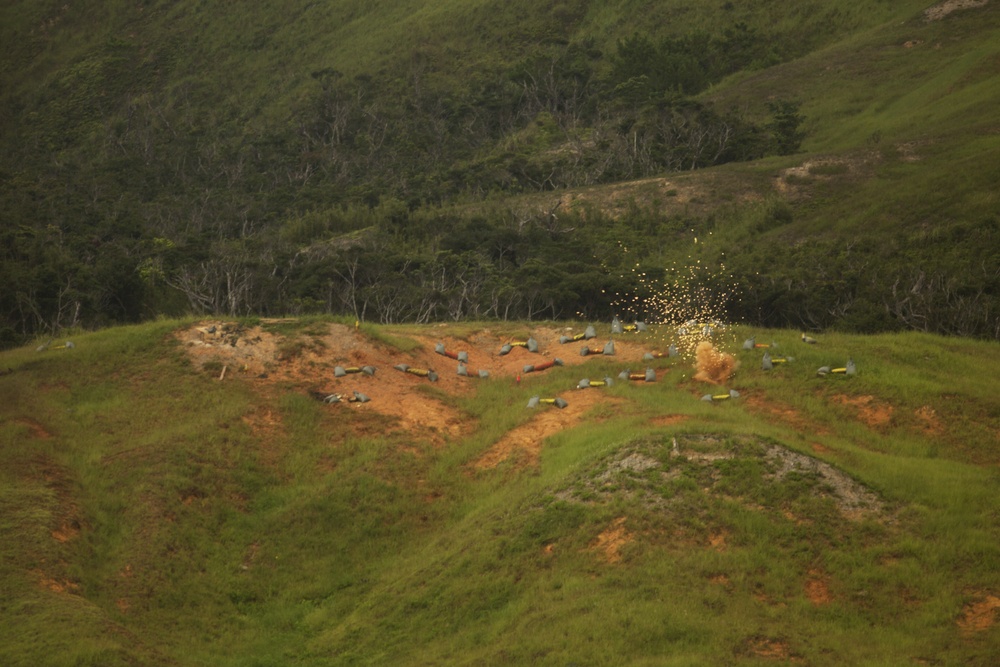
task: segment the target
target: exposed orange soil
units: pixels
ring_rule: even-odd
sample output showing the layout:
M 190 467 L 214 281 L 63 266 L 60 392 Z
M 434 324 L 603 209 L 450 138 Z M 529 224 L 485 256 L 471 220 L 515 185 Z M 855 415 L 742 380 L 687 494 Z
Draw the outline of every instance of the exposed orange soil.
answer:
M 814 435 L 829 435 L 829 430 L 805 418 L 795 409 L 785 404 L 760 397 L 760 396 L 749 395 L 744 398 L 744 404 L 753 412 L 769 415 L 790 426 L 799 433 L 808 433 Z M 824 449 L 822 445 L 815 445 L 814 450 L 818 447 L 817 451 Z
M 966 634 L 972 634 L 984 631 L 992 627 L 996 621 L 997 611 L 1000 607 L 1000 597 L 988 594 L 975 601 L 966 605 L 957 623 L 962 632 Z
M 46 575 L 42 572 L 36 570 L 35 574 L 39 577 L 39 585 L 53 592 L 70 595 L 74 595 L 78 594 L 80 588 L 78 584 L 67 580 L 62 580 L 53 578 Z
M 721 551 L 725 551 L 727 548 L 727 544 L 728 532 L 723 530 L 723 531 L 716 532 L 709 536 L 709 544 L 714 550 Z
M 944 432 L 944 427 L 933 407 L 926 405 L 916 410 L 915 414 L 921 425 L 921 429 L 925 435 L 929 435 L 933 436 L 940 435 Z
M 812 604 L 819 606 L 828 604 L 833 600 L 829 590 L 829 578 L 822 570 L 816 569 L 811 569 L 808 574 L 808 578 L 805 583 L 805 594 Z
M 689 419 L 689 416 L 673 414 L 671 415 L 665 415 L 654 417 L 650 420 L 650 423 L 655 426 L 671 426 L 679 424 Z
M 632 540 L 632 535 L 625 527 L 626 517 L 619 517 L 613 521 L 609 527 L 600 533 L 590 545 L 589 550 L 601 554 L 608 563 L 618 563 L 621 559 L 621 548 Z
M 417 334 L 405 336 L 418 345 L 407 353 L 366 336 L 362 330 L 334 323 L 287 337 L 260 326 L 245 329 L 223 321 L 204 321 L 176 334 L 197 367 L 213 364 L 221 382 L 248 381 L 270 397 L 277 388 L 294 388 L 317 395 L 340 394 L 343 400 L 330 406 L 330 410 L 349 410 L 359 415 L 376 413 L 390 421 L 379 423 L 380 432 L 406 433 L 407 437 L 440 445 L 468 435 L 477 426 L 448 400 L 476 389 L 477 383 L 498 381 L 530 384 L 536 375 L 524 372 L 524 367 L 558 359 L 566 366 L 585 365 L 592 357 L 579 354 L 586 342 L 559 343 L 559 336 L 575 332 L 537 327 L 512 340 L 484 329 L 465 341 L 448 335 L 447 325 L 440 326 L 440 335 Z M 567 399 L 571 405 L 552 417 L 544 405 L 532 425 L 509 435 L 498 447 L 522 448 L 535 458 L 542 439 L 578 420 L 588 407 L 599 399 L 599 390 L 573 392 Z M 614 359 L 637 368 L 650 343 L 640 337 L 616 336 Z M 263 405 L 245 417 L 250 426 L 271 435 L 281 430 L 280 413 Z M 434 351 L 442 343 L 446 352 L 468 354 L 468 377 L 458 375 L 458 361 Z M 505 343 L 524 341 L 530 336 L 539 343 L 537 354 L 515 345 L 508 354 L 500 354 Z M 352 373 L 337 379 L 334 372 L 336 366 L 349 367 L 375 366 L 375 374 Z M 437 381 L 394 368 L 402 363 L 415 370 L 437 372 Z M 346 401 L 356 391 L 371 398 L 368 403 Z M 354 427 L 364 433 L 365 420 L 353 420 Z M 480 369 L 489 372 L 489 379 L 478 378 Z
M 46 488 L 52 495 L 51 503 L 40 507 L 50 513 L 50 537 L 60 544 L 70 543 L 79 537 L 84 526 L 84 519 L 75 498 L 73 481 L 68 470 L 57 463 L 50 456 L 39 454 L 30 461 L 27 472 L 32 478 L 43 482 Z M 42 558 L 38 561 L 39 565 L 31 571 L 37 578 L 39 586 L 59 594 L 74 595 L 79 593 L 79 584 L 71 578 L 61 557 L 53 559 Z
M 868 395 L 854 397 L 843 395 L 838 395 L 831 397 L 835 402 L 853 407 L 857 412 L 859 420 L 872 428 L 881 428 L 889 425 L 893 417 L 894 409 L 891 405 L 879 402 L 874 396 Z
M 731 580 L 727 575 L 723 574 L 717 574 L 710 577 L 709 581 L 714 584 L 720 585 L 725 587 L 729 587 Z
M 785 661 L 791 660 L 798 661 L 791 658 L 788 643 L 784 641 L 780 640 L 763 637 L 752 637 L 747 642 L 747 652 L 753 655 L 761 658 Z
M 53 436 L 41 424 L 30 419 L 24 418 L 22 419 L 17 419 L 16 423 L 20 424 L 28 429 L 32 437 L 36 439 L 47 439 Z

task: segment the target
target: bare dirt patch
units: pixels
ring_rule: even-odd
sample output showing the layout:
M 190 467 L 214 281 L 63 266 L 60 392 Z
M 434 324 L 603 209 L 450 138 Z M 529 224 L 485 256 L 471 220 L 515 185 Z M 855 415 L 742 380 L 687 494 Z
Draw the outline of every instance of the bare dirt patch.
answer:
M 836 179 L 855 178 L 865 175 L 871 167 L 882 159 L 879 152 L 872 150 L 866 150 L 850 155 L 821 157 L 806 161 L 799 165 L 782 170 L 774 180 L 774 188 L 780 194 L 790 199 L 808 199 L 812 193 L 811 186 Z
M 810 444 L 811 449 L 818 454 L 832 454 L 834 450 L 819 443 L 813 443 Z
M 821 570 L 817 569 L 813 569 L 808 572 L 808 577 L 805 583 L 805 593 L 810 602 L 817 606 L 828 605 L 832 600 L 829 588 L 829 577 Z
M 52 437 L 52 434 L 37 422 L 31 419 L 23 418 L 15 420 L 15 422 L 27 428 L 32 438 L 39 439 L 48 439 Z
M 651 419 L 650 423 L 656 426 L 672 426 L 680 424 L 688 420 L 690 416 L 684 415 L 678 415 L 668 415 L 658 416 Z
M 84 519 L 76 500 L 76 491 L 68 470 L 58 464 L 48 456 L 39 458 L 41 476 L 48 488 L 54 493 L 55 499 L 53 514 L 57 525 L 49 532 L 53 539 L 61 543 L 68 543 L 79 537 L 83 528 Z
M 815 435 L 830 435 L 829 430 L 805 418 L 800 412 L 788 405 L 757 395 L 750 395 L 745 398 L 744 404 L 753 412 L 765 414 L 775 418 L 791 427 L 799 433 L 807 433 Z
M 80 590 L 79 584 L 65 579 L 58 579 L 50 577 L 39 571 L 34 572 L 39 579 L 39 585 L 53 592 L 66 595 L 78 595 Z
M 718 585 L 728 588 L 730 586 L 731 582 L 730 578 L 724 574 L 717 574 L 709 577 L 709 582 Z
M 963 634 L 973 634 L 985 631 L 992 627 L 996 621 L 997 611 L 1000 607 L 1000 597 L 990 594 L 983 594 L 980 598 L 966 605 L 961 616 L 956 622 Z
M 944 431 L 943 425 L 935 409 L 927 404 L 919 408 L 915 411 L 915 415 L 920 423 L 922 432 L 926 435 L 935 436 L 941 435 Z
M 728 543 L 727 543 L 729 532 L 724 530 L 712 533 L 709 537 L 709 544 L 711 548 L 717 551 L 726 551 L 728 547 Z
M 879 429 L 888 426 L 892 421 L 894 410 L 893 406 L 879 401 L 874 396 L 868 395 L 858 396 L 836 395 L 831 398 L 836 402 L 853 408 L 857 411 L 858 419 L 871 428 Z
M 611 525 L 598 535 L 588 548 L 590 551 L 600 554 L 606 562 L 614 564 L 621 560 L 621 548 L 632 541 L 632 535 L 625 527 L 626 517 L 619 517 L 613 521 Z
M 651 203 L 655 201 L 668 210 L 672 208 L 688 208 L 696 205 L 705 196 L 705 188 L 699 184 L 655 177 L 593 188 L 564 195 L 559 200 L 559 205 L 566 209 L 583 204 L 597 204 L 602 211 L 614 218 L 621 216 L 636 202 Z
M 782 640 L 758 636 L 754 636 L 745 641 L 744 652 L 750 655 L 766 659 L 787 661 L 794 658 L 791 657 L 788 643 Z

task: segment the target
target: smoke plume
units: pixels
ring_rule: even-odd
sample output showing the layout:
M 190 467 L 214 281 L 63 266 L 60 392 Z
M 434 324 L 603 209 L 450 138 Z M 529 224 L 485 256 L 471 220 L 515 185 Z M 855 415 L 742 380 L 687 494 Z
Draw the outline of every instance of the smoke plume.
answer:
M 738 361 L 730 354 L 718 351 L 710 341 L 700 341 L 697 346 L 695 352 L 696 360 L 694 366 L 696 372 L 693 377 L 697 380 L 717 384 L 724 384 L 738 367 Z

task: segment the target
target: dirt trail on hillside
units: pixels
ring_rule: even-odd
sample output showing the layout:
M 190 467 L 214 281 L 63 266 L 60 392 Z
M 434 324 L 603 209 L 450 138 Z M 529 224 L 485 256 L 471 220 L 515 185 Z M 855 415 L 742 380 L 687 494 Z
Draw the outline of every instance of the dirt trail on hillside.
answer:
M 396 334 L 416 344 L 406 352 L 365 335 L 363 330 L 340 324 L 325 324 L 287 335 L 270 330 L 268 324 L 246 328 L 230 321 L 203 321 L 175 334 L 196 366 L 217 374 L 221 381 L 245 381 L 271 395 L 278 388 L 301 391 L 319 397 L 338 393 L 343 399 L 329 408 L 379 414 L 388 420 L 379 425 L 390 432 L 403 432 L 438 445 L 467 436 L 477 427 L 470 416 L 462 412 L 451 399 L 474 391 L 480 382 L 518 382 L 527 387 L 545 372 L 524 373 L 524 367 L 559 360 L 566 366 L 580 366 L 581 370 L 596 356 L 579 354 L 582 347 L 601 348 L 608 341 L 595 339 L 561 344 L 560 337 L 579 331 L 541 327 L 526 330 L 521 338 L 509 339 L 485 329 L 465 340 L 448 335 L 446 326 L 437 334 Z M 540 419 L 529 439 L 540 440 L 574 422 L 599 395 L 599 391 L 573 393 L 568 410 L 556 410 L 563 416 Z M 651 339 L 629 334 L 614 337 L 615 356 L 597 355 L 602 359 L 614 358 L 624 368 L 644 368 L 643 354 L 651 350 Z M 252 427 L 267 431 L 280 429 L 280 418 L 276 409 L 262 410 L 247 418 Z M 440 343 L 448 354 L 466 353 L 468 377 L 457 374 L 459 361 L 434 351 Z M 505 355 L 501 352 L 506 343 L 526 342 L 528 336 L 538 342 L 538 353 L 515 344 Z M 356 371 L 336 378 L 335 368 L 351 369 L 374 366 L 374 375 Z M 369 397 L 369 402 L 349 402 L 355 391 Z M 438 380 L 431 382 L 423 372 L 435 371 Z M 421 374 L 396 370 L 398 365 L 405 365 Z M 490 375 L 485 379 L 478 376 L 481 369 Z
M 518 463 L 524 466 L 533 467 L 538 465 L 543 441 L 548 436 L 571 427 L 582 420 L 585 414 L 593 407 L 606 398 L 599 389 L 591 390 L 574 390 L 559 395 L 569 404 L 564 408 L 543 405 L 535 408 L 538 412 L 530 421 L 517 427 L 506 434 L 489 449 L 473 464 L 476 469 L 492 468 L 513 457 L 519 457 Z

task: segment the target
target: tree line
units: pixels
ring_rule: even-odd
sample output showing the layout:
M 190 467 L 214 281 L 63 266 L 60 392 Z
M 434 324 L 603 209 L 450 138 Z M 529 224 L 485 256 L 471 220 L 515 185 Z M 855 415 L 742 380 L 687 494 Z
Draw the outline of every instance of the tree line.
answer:
M 624 268 L 619 243 L 647 248 L 652 271 L 663 271 L 662 244 L 699 222 L 636 211 L 613 220 L 596 210 L 563 210 L 556 202 L 534 209 L 514 204 L 511 196 L 620 181 L 797 151 L 804 134 L 797 102 L 776 99 L 756 107 L 717 109 L 694 96 L 727 74 L 780 61 L 779 41 L 737 24 L 718 33 L 659 39 L 636 33 L 605 54 L 591 43 L 554 40 L 538 45 L 512 63 L 462 77 L 448 76 L 433 59 L 415 52 L 406 68 L 350 77 L 330 68 L 312 71 L 298 96 L 284 100 L 283 114 L 258 114 L 259 100 L 241 90 L 240 83 L 171 76 L 176 53 L 144 50 L 125 39 L 112 39 L 27 96 L 12 98 L 3 120 L 0 198 L 6 214 L 0 237 L 0 344 L 9 345 L 69 327 L 93 327 L 189 312 L 233 316 L 323 312 L 387 323 L 470 319 L 607 319 L 643 289 Z M 880 329 L 900 326 L 996 337 L 995 279 L 986 260 L 978 294 L 965 294 L 950 273 L 861 275 L 836 293 L 835 304 L 816 307 L 814 277 L 798 274 L 791 256 L 764 281 L 748 265 L 739 279 L 752 295 L 726 305 L 731 315 L 765 323 L 819 327 L 860 318 L 857 326 Z M 767 294 L 800 286 L 807 298 L 784 302 Z M 895 285 L 896 298 L 886 297 L 885 285 Z

